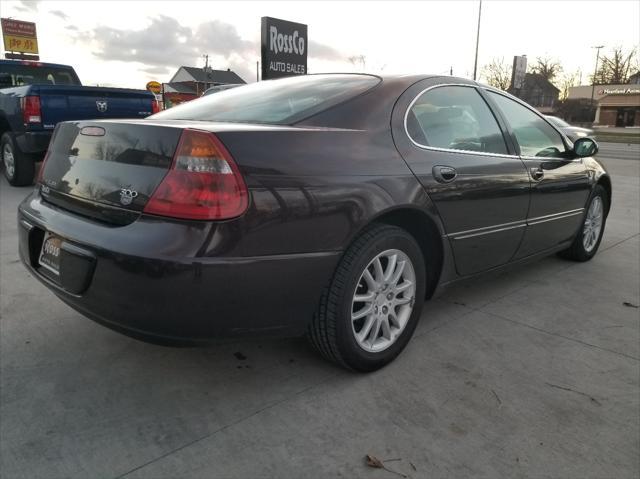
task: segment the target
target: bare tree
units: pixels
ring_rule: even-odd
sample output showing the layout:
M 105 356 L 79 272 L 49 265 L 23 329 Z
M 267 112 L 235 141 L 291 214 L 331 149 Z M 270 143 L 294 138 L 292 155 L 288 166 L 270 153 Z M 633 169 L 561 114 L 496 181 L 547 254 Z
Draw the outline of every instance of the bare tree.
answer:
M 366 67 L 366 56 L 362 54 L 358 55 L 355 55 L 348 58 L 349 62 L 355 67 L 359 65 L 361 70 L 364 71 Z
M 531 65 L 530 70 L 533 73 L 539 74 L 547 80 L 553 83 L 556 78 L 562 73 L 563 69 L 561 65 L 558 60 L 547 57 L 537 57 L 535 64 Z
M 558 85 L 560 88 L 560 93 L 559 98 L 562 102 L 568 98 L 569 90 L 572 87 L 578 85 L 582 74 L 580 70 L 577 70 L 572 73 L 566 73 L 559 79 Z
M 601 62 L 595 76 L 595 84 L 622 84 L 627 83 L 632 70 L 635 66 L 636 55 L 637 51 L 635 48 L 628 52 L 623 51 L 622 47 L 615 47 L 610 55 L 605 55 L 601 58 Z
M 512 67 L 510 64 L 506 63 L 503 57 L 500 58 L 493 58 L 489 64 L 484 65 L 481 71 L 481 77 L 489 86 L 503 90 L 508 90 L 511 81 Z

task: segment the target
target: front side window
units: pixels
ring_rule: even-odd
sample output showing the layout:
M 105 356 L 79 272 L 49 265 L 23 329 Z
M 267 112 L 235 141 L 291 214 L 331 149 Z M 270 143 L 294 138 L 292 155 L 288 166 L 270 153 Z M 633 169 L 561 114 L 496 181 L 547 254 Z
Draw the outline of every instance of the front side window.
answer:
M 424 146 L 439 148 L 470 151 L 484 153 L 508 154 L 505 142 L 497 122 L 488 106 L 475 88 L 459 86 L 444 86 L 434 88 L 423 93 L 411 107 L 406 117 L 407 132 L 414 142 Z
M 511 126 L 517 141 L 520 147 L 521 155 L 529 157 L 564 157 L 566 150 L 564 143 L 560 134 L 545 121 L 529 109 L 513 100 L 495 92 L 487 92 L 498 106 Z

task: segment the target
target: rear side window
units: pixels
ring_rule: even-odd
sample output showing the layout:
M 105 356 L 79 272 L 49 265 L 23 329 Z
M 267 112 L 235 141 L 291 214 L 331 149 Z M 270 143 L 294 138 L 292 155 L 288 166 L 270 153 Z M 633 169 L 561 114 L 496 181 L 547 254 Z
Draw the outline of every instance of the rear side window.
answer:
M 492 92 L 487 92 L 496 103 L 502 112 L 512 129 L 520 148 L 520 152 L 522 156 L 533 157 L 564 157 L 566 149 L 560 134 L 545 121 L 532 111 L 524 106 L 511 99 L 499 94 Z
M 152 116 L 153 119 L 171 119 L 277 124 L 289 124 L 316 113 L 356 96 L 372 88 L 381 81 L 378 77 L 367 75 L 340 74 L 336 75 L 311 75 L 259 82 L 218 92 L 164 111 Z
M 508 154 L 505 142 L 497 122 L 490 109 L 475 88 L 459 86 L 441 86 L 427 91 L 417 98 L 407 113 L 407 132 L 413 141 L 423 146 L 456 150 L 463 150 L 483 153 Z
M 0 65 L 0 88 L 43 84 L 47 85 L 79 85 L 80 83 L 77 77 L 73 71 L 67 68 L 42 65 L 18 64 L 4 64 Z

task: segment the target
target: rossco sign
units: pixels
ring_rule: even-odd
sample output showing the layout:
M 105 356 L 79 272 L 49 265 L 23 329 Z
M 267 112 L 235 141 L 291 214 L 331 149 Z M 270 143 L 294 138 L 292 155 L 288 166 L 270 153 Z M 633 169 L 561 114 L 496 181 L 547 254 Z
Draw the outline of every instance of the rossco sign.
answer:
M 262 46 L 262 80 L 270 79 L 303 74 L 307 74 L 307 25 L 291 22 L 270 17 L 262 17 Z
M 295 30 L 292 35 L 284 35 L 280 33 L 275 25 L 269 26 L 269 50 L 277 54 L 282 52 L 287 53 L 293 52 L 300 55 L 304 55 L 305 45 L 305 39 L 299 36 L 299 31 Z

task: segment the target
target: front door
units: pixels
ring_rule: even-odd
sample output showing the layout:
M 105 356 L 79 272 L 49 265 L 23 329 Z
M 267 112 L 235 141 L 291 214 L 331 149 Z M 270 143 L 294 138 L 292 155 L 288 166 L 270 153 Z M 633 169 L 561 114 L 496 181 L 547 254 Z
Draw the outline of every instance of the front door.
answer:
M 435 205 L 442 220 L 453 251 L 457 270 L 460 275 L 469 275 L 507 263 L 514 255 L 523 237 L 529 200 L 529 177 L 523 164 L 503 135 L 498 121 L 474 85 L 441 85 L 436 78 L 418 83 L 404 93 L 394 111 L 394 118 L 401 113 L 403 117 L 402 129 L 394 119 L 394 138 L 399 150 Z
M 574 159 L 568 150 L 561 134 L 537 113 L 523 104 L 496 92 L 488 91 L 488 97 L 495 103 L 505 119 L 519 147 L 522 160 L 526 166 L 532 180 L 531 197 L 525 236 L 516 258 L 525 257 L 534 253 L 555 247 L 572 239 L 580 227 L 591 188 L 587 169 L 582 158 Z

